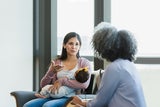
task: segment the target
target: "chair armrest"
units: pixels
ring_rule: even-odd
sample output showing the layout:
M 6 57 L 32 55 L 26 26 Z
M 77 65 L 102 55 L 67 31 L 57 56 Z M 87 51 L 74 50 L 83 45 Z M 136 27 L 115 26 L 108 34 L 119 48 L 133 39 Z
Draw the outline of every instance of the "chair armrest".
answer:
M 9 94 L 14 97 L 16 101 L 16 106 L 19 107 L 23 107 L 23 106 L 27 101 L 37 98 L 34 94 L 37 92 L 29 91 L 14 91 Z

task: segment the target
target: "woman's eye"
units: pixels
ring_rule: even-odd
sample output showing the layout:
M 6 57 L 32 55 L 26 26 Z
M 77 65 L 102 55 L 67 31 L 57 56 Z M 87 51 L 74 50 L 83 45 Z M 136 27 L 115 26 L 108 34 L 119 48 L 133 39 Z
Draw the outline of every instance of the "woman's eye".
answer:
M 75 43 L 71 42 L 67 44 L 72 45 L 79 46 L 79 43 Z
M 77 46 L 80 44 L 76 43 L 76 47 Z
M 69 43 L 69 45 L 73 45 L 73 43 Z

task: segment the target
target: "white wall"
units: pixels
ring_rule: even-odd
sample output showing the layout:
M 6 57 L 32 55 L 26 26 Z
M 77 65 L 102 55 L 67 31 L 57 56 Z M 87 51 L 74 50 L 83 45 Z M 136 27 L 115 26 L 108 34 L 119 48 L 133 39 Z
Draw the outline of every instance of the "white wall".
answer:
M 148 107 L 160 107 L 160 84 L 159 86 L 160 78 L 160 65 L 143 64 L 145 65 L 141 64 L 143 65 L 137 65 L 138 70 L 139 70 L 142 82 L 143 87 L 146 100 L 147 106 Z
M 33 69 L 32 71 L 33 61 L 33 33 L 33 5 L 33 1 L 31 0 L 0 0 L 0 73 L 1 71 L 0 80 L 0 86 L 1 84 L 0 92 L 1 94 L 0 107 L 15 107 L 15 100 L 11 95 L 10 97 L 10 92 L 16 90 L 32 90 L 33 80 L 32 81 L 33 73 L 32 75 Z

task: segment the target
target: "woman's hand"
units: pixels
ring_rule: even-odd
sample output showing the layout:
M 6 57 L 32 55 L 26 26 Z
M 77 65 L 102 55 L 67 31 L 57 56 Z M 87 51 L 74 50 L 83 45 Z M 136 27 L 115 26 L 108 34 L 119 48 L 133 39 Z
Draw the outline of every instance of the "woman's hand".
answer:
M 51 87 L 49 87 L 49 91 L 53 94 L 57 94 L 59 89 L 62 85 L 57 79 Z
M 73 103 L 71 104 L 74 104 L 80 107 L 86 107 L 86 101 L 82 101 L 82 99 L 77 96 L 74 96 L 71 102 Z
M 55 63 L 52 59 L 51 64 L 49 68 L 49 70 L 54 72 L 58 72 L 62 70 L 64 66 L 60 64 L 55 64 Z

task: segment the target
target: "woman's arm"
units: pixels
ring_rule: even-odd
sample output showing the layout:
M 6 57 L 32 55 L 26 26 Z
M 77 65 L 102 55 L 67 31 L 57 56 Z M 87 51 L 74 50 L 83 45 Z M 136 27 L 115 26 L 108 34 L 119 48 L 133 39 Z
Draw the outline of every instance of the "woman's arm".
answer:
M 40 85 L 41 88 L 48 84 L 49 84 L 53 83 L 56 79 L 56 73 L 55 73 L 50 69 L 52 65 L 51 64 L 48 70 L 41 80 Z
M 109 102 L 112 98 L 116 89 L 117 89 L 118 84 L 119 86 L 120 77 L 119 70 L 116 68 L 118 67 L 112 64 L 111 66 L 110 66 L 106 69 L 105 70 L 103 74 L 103 75 L 98 91 L 95 98 L 87 103 L 87 107 L 102 107 L 107 106 Z
M 42 79 L 41 80 L 40 84 L 41 88 L 48 84 L 52 84 L 53 83 L 57 80 L 57 76 L 56 75 L 58 71 L 62 69 L 60 65 L 60 60 L 52 60 L 47 72 L 46 73 Z

